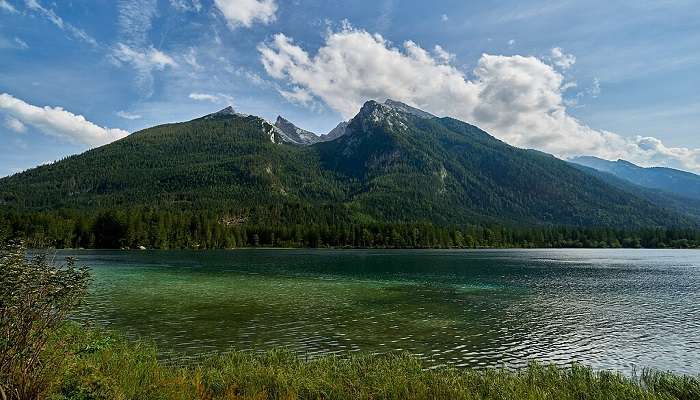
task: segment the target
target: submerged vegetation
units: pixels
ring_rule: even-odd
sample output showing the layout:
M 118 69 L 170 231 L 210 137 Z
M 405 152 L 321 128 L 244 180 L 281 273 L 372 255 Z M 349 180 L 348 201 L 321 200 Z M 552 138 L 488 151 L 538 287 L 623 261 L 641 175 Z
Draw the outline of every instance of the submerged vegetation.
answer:
M 56 400 L 115 399 L 203 399 L 473 399 L 672 399 L 687 400 L 700 398 L 700 377 L 680 376 L 665 372 L 645 371 L 635 377 L 573 365 L 566 368 L 533 364 L 519 370 L 493 369 L 426 368 L 419 358 L 406 354 L 349 354 L 345 356 L 327 356 L 309 359 L 286 349 L 262 353 L 237 351 L 195 359 L 161 360 L 154 346 L 142 341 L 130 341 L 116 334 L 66 321 L 67 313 L 78 304 L 85 294 L 89 277 L 86 268 L 78 268 L 71 259 L 63 266 L 55 266 L 42 254 L 28 258 L 23 245 L 11 245 L 0 252 L 0 330 L 0 398 L 7 400 L 50 399 Z

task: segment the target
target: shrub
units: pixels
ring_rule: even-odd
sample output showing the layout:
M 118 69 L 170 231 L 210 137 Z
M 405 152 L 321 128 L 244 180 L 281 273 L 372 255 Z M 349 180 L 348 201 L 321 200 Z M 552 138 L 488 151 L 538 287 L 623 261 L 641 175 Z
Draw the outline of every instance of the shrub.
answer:
M 89 278 L 89 273 L 86 267 L 77 267 L 74 260 L 69 258 L 64 265 L 55 265 L 45 251 L 29 257 L 23 243 L 11 243 L 2 247 L 0 256 L 0 397 L 6 399 L 19 400 L 40 398 L 50 388 L 57 376 L 57 368 L 66 357 L 68 350 L 66 344 L 60 339 L 46 346 L 56 328 L 64 323 L 70 311 L 74 309 L 86 295 Z

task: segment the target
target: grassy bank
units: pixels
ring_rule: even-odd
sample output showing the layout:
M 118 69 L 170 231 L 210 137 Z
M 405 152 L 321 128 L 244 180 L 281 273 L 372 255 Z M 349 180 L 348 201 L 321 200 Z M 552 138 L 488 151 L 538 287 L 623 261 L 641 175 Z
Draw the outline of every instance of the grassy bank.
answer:
M 418 359 L 407 355 L 384 356 L 356 355 L 345 357 L 328 357 L 306 360 L 284 350 L 261 353 L 238 352 L 207 358 L 186 366 L 164 363 L 158 360 L 155 347 L 139 342 L 130 342 L 117 336 L 73 326 L 62 330 L 54 339 L 70 343 L 70 353 L 46 371 L 53 377 L 47 398 L 54 399 L 356 399 L 641 399 L 700 399 L 700 378 L 684 377 L 666 373 L 646 371 L 634 379 L 612 372 L 595 372 L 580 365 L 564 369 L 549 366 L 532 365 L 519 371 L 456 369 L 426 370 Z

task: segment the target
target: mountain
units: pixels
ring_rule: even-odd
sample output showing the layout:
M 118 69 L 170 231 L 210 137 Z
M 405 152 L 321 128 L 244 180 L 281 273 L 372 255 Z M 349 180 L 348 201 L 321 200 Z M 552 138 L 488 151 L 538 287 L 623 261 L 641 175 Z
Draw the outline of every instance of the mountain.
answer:
M 644 199 L 661 208 L 688 216 L 697 221 L 700 221 L 700 200 L 681 196 L 661 190 L 644 187 L 635 184 L 610 173 L 579 164 L 570 163 L 575 167 L 589 174 L 594 176 L 608 184 L 633 195 Z
M 641 167 L 624 160 L 610 161 L 590 156 L 572 158 L 570 161 L 574 163 L 612 174 L 621 179 L 625 180 L 642 187 L 658 190 L 691 199 L 700 200 L 700 176 L 692 173 L 669 168 L 657 167 L 647 168 Z
M 227 107 L 217 112 L 201 117 L 204 119 L 218 119 L 231 117 L 232 116 L 245 117 L 249 116 L 247 114 L 239 113 L 234 110 L 232 106 L 227 106 Z
M 283 142 L 304 146 L 306 146 L 321 142 L 334 140 L 342 136 L 346 133 L 346 128 L 349 122 L 340 122 L 335 128 L 325 135 L 320 136 L 316 134 L 298 127 L 289 121 L 280 116 L 278 116 L 274 125 L 281 137 Z
M 329 141 L 334 140 L 346 134 L 348 123 L 350 122 L 344 121 L 342 122 L 341 122 L 334 128 L 323 137 L 325 141 Z
M 308 145 L 322 141 L 324 139 L 313 133 L 299 128 L 289 121 L 280 116 L 278 116 L 274 125 L 278 129 L 280 134 L 285 142 L 301 145 Z
M 71 209 L 84 211 L 141 206 L 180 210 L 237 211 L 248 214 L 251 220 L 273 219 L 267 214 L 291 206 L 297 213 L 294 217 L 301 221 L 304 217 L 302 207 L 310 208 L 318 202 L 333 203 L 343 201 L 345 194 L 336 181 L 320 168 L 317 156 L 307 148 L 286 143 L 276 128 L 262 118 L 244 115 L 224 110 L 192 121 L 157 126 L 134 133 L 123 139 L 66 159 L 0 180 L 0 205 L 20 211 Z
M 366 103 L 347 127 L 345 135 L 336 140 L 315 145 L 319 151 L 324 169 L 334 171 L 354 183 L 352 205 L 358 210 L 373 210 L 373 215 L 388 220 L 419 220 L 427 217 L 438 223 L 461 223 L 465 221 L 495 221 L 512 224 L 558 224 L 582 226 L 602 225 L 611 226 L 654 226 L 667 224 L 658 218 L 664 214 L 675 224 L 682 220 L 676 214 L 662 210 L 645 200 L 612 187 L 550 155 L 516 148 L 496 139 L 477 127 L 451 118 L 439 118 L 407 111 L 391 102 L 384 104 L 371 101 Z
M 436 116 L 424 111 L 401 102 L 392 100 L 393 99 L 387 99 L 383 104 L 387 107 L 391 108 L 397 111 L 412 115 L 420 118 L 429 119 L 436 118 Z
M 696 226 L 691 218 L 661 207 L 547 154 L 512 147 L 472 125 L 450 118 L 440 118 L 401 103 L 368 101 L 333 140 L 304 143 L 313 134 L 299 129 L 280 117 L 274 126 L 261 118 L 227 109 L 192 121 L 162 125 L 142 130 L 111 144 L 0 180 L 0 205 L 17 212 L 71 210 L 92 211 L 150 206 L 168 210 L 194 210 L 215 215 L 233 215 L 249 224 L 390 223 L 429 222 L 445 226 L 481 223 L 529 226 L 548 225 L 619 227 L 681 227 Z

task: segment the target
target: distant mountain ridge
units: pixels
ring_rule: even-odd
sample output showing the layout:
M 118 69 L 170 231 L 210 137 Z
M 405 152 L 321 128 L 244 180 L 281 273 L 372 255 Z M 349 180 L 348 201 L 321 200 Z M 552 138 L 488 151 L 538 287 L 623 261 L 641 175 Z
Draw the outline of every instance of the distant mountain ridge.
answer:
M 480 223 L 529 226 L 624 227 L 697 227 L 697 220 L 676 210 L 661 207 L 646 198 L 609 183 L 548 154 L 512 147 L 474 126 L 452 118 L 441 118 L 395 100 L 383 102 L 367 101 L 353 118 L 322 137 L 302 129 L 281 117 L 273 124 L 257 116 L 241 114 L 230 108 L 187 122 L 166 124 L 142 130 L 114 143 L 0 180 L 0 205 L 18 212 L 69 210 L 91 211 L 135 207 L 199 211 L 219 215 L 235 215 L 237 219 L 253 224 L 427 223 L 448 226 Z
M 627 180 L 618 177 L 608 172 L 597 170 L 593 168 L 579 164 L 572 163 L 572 165 L 586 173 L 596 177 L 608 184 L 615 187 L 647 200 L 661 208 L 689 216 L 695 220 L 700 222 L 700 200 L 682 196 L 661 190 L 649 188 L 637 185 Z
M 591 156 L 582 156 L 569 160 L 574 163 L 612 174 L 617 177 L 642 187 L 659 190 L 679 196 L 700 200 L 700 176 L 692 173 L 675 169 L 663 167 L 656 167 L 644 168 L 624 160 L 610 161 Z

